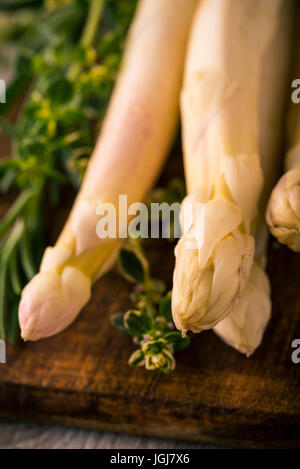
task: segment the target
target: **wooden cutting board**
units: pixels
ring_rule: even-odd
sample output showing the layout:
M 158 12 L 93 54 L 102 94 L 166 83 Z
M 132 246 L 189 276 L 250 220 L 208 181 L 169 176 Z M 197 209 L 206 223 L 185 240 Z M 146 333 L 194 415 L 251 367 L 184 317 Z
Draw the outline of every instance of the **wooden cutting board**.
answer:
M 125 310 L 131 305 L 128 296 L 132 287 L 115 272 L 109 273 L 94 286 L 93 297 L 76 322 L 66 331 L 56 337 L 39 342 L 7 346 L 7 364 L 0 366 L 0 416 L 4 418 L 52 423 L 119 432 L 252 447 L 300 447 L 300 364 L 294 364 L 291 359 L 293 339 L 300 338 L 300 257 L 271 240 L 269 252 L 269 271 L 272 284 L 273 316 L 265 335 L 263 344 L 249 360 L 224 344 L 210 331 L 193 337 L 190 348 L 177 354 L 177 370 L 169 375 L 129 367 L 126 361 L 135 347 L 129 337 L 123 335 L 113 328 L 110 322 L 110 314 Z M 173 266 L 173 247 L 164 241 L 147 241 L 146 246 L 152 262 L 153 274 L 170 282 Z M 165 173 L 165 178 L 178 173 L 178 160 L 172 159 Z M 1 198 L 0 211 L 2 215 L 9 202 Z

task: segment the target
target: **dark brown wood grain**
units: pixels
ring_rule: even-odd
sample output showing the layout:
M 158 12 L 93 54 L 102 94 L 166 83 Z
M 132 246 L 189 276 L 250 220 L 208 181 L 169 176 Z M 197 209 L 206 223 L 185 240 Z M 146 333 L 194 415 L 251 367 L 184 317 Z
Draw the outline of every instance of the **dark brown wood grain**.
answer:
M 126 360 L 135 348 L 130 338 L 116 331 L 110 323 L 110 315 L 117 311 L 123 311 L 130 306 L 129 297 L 131 286 L 114 271 L 103 278 L 95 285 L 92 299 L 75 323 L 67 330 L 56 337 L 38 342 L 8 346 L 7 365 L 0 365 L 0 415 L 6 418 L 48 422 L 121 432 L 253 447 L 300 447 L 300 365 L 291 363 L 292 340 L 300 337 L 300 257 L 272 241 L 269 250 L 269 270 L 272 284 L 273 314 L 262 345 L 249 360 L 224 344 L 211 331 L 193 337 L 191 347 L 177 354 L 177 369 L 173 374 L 166 375 L 129 367 Z M 148 241 L 147 248 L 151 258 L 154 274 L 170 282 L 174 259 L 171 245 L 165 242 Z M 178 161 L 173 159 L 168 168 L 167 175 L 178 173 Z M 7 206 L 7 201 L 1 199 L 1 213 Z M 53 226 L 54 233 L 59 230 L 60 226 Z

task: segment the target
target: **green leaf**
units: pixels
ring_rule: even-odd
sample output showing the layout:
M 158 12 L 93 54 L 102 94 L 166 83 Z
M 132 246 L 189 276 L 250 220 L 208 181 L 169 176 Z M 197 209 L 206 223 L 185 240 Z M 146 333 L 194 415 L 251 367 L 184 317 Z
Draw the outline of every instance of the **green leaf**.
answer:
M 14 252 L 19 242 L 24 230 L 24 225 L 22 221 L 18 221 L 15 225 L 6 242 L 3 246 L 1 252 L 0 265 L 1 263 L 0 274 L 0 334 L 2 339 L 6 340 L 7 324 L 7 304 L 8 282 L 8 266 L 10 259 Z
M 54 103 L 58 104 L 63 105 L 71 101 L 74 95 L 74 91 L 72 83 L 65 78 L 59 77 L 50 83 L 46 91 L 48 98 Z
M 129 365 L 134 366 L 144 366 L 145 362 L 145 358 L 143 353 L 141 349 L 134 351 L 133 353 L 130 357 L 128 361 Z
M 18 296 L 20 295 L 23 288 L 23 284 L 20 278 L 20 273 L 18 269 L 18 258 L 15 252 L 14 253 L 11 257 L 8 267 L 9 267 L 9 275 L 12 291 Z
M 22 220 L 18 220 L 15 224 L 8 238 L 3 246 L 2 250 L 1 259 L 1 264 L 8 264 L 8 263 L 18 244 L 24 232 L 24 223 Z
M 0 161 L 0 173 L 3 173 L 12 169 L 19 169 L 21 164 L 20 160 L 13 158 L 7 158 Z M 1 120 L 1 116 L 0 118 Z
M 133 337 L 141 338 L 144 334 L 148 332 L 153 326 L 153 322 L 151 318 L 146 314 L 140 311 L 136 310 L 129 310 L 124 317 L 124 325 L 129 334 Z
M 123 333 L 128 333 L 124 324 L 124 313 L 116 313 L 111 316 L 111 320 L 114 327 L 118 330 Z
M 5 217 L 1 220 L 0 227 L 0 239 L 3 236 L 13 223 L 15 220 L 23 210 L 27 204 L 31 199 L 33 197 L 34 193 L 33 191 L 25 190 L 24 190 L 17 199 L 7 213 Z
M 146 279 L 147 269 L 140 255 L 136 252 L 130 249 L 123 248 L 120 252 L 119 258 L 121 271 L 124 277 L 130 281 L 135 283 L 139 283 L 143 284 Z
M 161 301 L 159 308 L 159 316 L 161 316 L 165 318 L 168 322 L 171 322 L 172 320 L 172 312 L 171 303 L 172 297 L 171 292 L 168 292 L 163 298 Z
M 49 177 L 49 178 L 61 183 L 65 183 L 67 180 L 65 176 L 60 172 L 54 168 L 45 165 L 40 168 L 41 173 Z
M 36 267 L 34 263 L 32 251 L 32 247 L 28 236 L 28 233 L 25 231 L 21 239 L 20 246 L 19 244 L 20 250 L 20 256 L 21 264 L 23 268 L 25 274 L 28 280 L 30 280 L 33 278 L 37 271 Z
M 177 331 L 174 331 L 167 333 L 164 337 L 166 341 L 174 347 L 174 350 L 179 351 L 177 350 L 182 350 L 188 346 L 190 342 L 190 338 L 187 336 L 183 338 L 181 332 Z

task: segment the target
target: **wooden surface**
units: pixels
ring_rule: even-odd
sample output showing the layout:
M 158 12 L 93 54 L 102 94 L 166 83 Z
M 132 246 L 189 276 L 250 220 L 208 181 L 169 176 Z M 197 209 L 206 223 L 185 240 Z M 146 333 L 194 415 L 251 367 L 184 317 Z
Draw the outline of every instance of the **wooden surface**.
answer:
M 56 337 L 39 342 L 8 346 L 7 365 L 0 365 L 0 418 L 55 423 L 78 427 L 211 443 L 258 447 L 300 447 L 300 366 L 291 362 L 292 340 L 300 337 L 300 257 L 274 242 L 270 245 L 269 266 L 273 296 L 273 316 L 265 335 L 263 344 L 249 360 L 224 344 L 210 331 L 192 338 L 191 347 L 177 354 L 177 369 L 173 374 L 166 375 L 129 367 L 126 360 L 135 348 L 130 338 L 113 329 L 109 316 L 116 311 L 124 311 L 131 305 L 128 297 L 132 287 L 114 271 L 107 275 L 96 284 L 91 301 L 74 324 L 68 330 Z M 147 241 L 147 247 L 153 266 L 153 274 L 170 282 L 173 266 L 172 246 L 164 241 Z M 4 213 L 9 200 L 1 198 L 0 215 Z M 172 161 L 167 174 L 177 172 L 177 162 Z M 63 223 L 62 217 L 55 217 L 56 222 Z M 61 228 L 55 225 L 54 232 Z

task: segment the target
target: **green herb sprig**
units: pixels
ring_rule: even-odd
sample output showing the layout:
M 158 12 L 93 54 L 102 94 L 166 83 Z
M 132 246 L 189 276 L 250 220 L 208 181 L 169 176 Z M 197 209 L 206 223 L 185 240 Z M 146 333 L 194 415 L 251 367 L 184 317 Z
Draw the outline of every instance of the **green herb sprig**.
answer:
M 27 75 L 33 82 L 32 89 L 15 128 L 1 117 L 0 124 L 13 140 L 13 157 L 0 161 L 0 190 L 5 193 L 16 189 L 20 194 L 0 223 L 0 335 L 2 339 L 14 341 L 18 333 L 18 322 L 16 318 L 21 290 L 37 271 L 44 247 L 44 226 L 46 195 L 52 204 L 59 203 L 62 186 L 69 181 L 78 188 L 81 181 L 96 139 L 99 128 L 107 107 L 121 61 L 126 34 L 134 13 L 136 1 L 96 0 L 89 1 L 74 0 L 54 9 L 43 20 L 50 38 L 49 45 L 38 43 L 34 31 L 30 30 L 30 47 L 18 56 L 17 69 L 23 63 L 22 69 L 28 67 Z M 81 38 L 79 43 L 75 33 L 70 35 L 70 30 L 57 27 L 68 24 L 65 13 L 74 11 L 76 5 L 78 17 L 72 24 L 77 31 L 81 18 Z M 54 30 L 48 25 L 56 18 Z M 84 16 L 79 14 L 84 6 Z
M 175 326 L 172 319 L 171 302 L 171 294 L 164 282 L 151 276 L 149 263 L 142 248 L 142 243 L 140 238 L 129 237 L 128 241 L 124 248 L 120 251 L 119 262 L 121 273 L 127 280 L 135 284 L 131 297 L 133 308 L 124 313 L 117 313 L 112 316 L 112 323 L 118 330 L 133 337 L 133 342 L 140 347 L 129 358 L 129 365 L 144 367 L 148 370 L 157 370 L 167 373 L 172 372 L 176 366 L 174 353 L 187 347 L 191 341 L 188 336 L 182 337 L 181 333 L 175 330 Z M 177 179 L 170 182 L 167 187 L 156 189 L 149 200 L 149 205 L 153 201 L 161 203 L 165 201 L 178 202 L 182 200 L 184 192 L 184 186 L 181 181 Z

